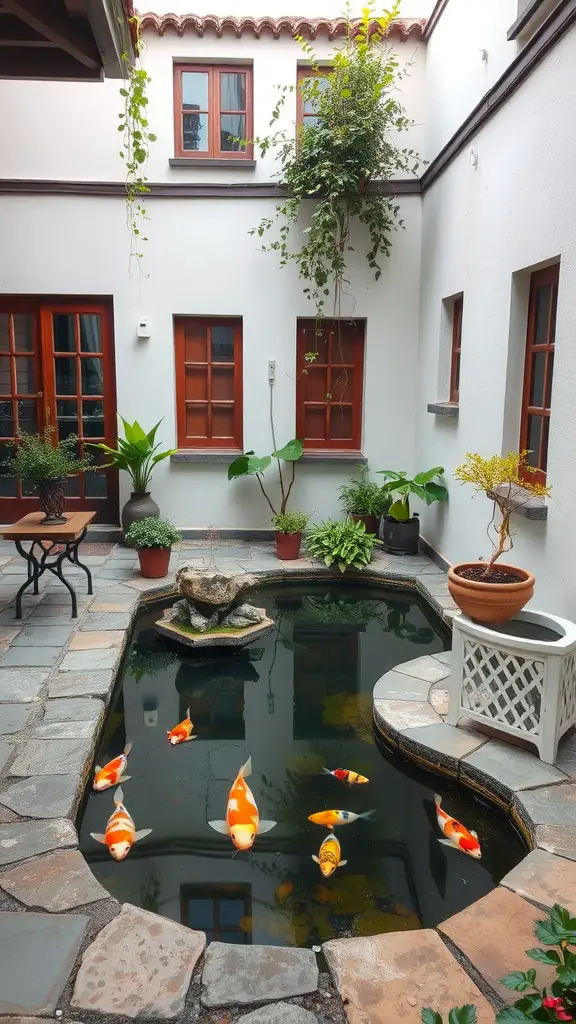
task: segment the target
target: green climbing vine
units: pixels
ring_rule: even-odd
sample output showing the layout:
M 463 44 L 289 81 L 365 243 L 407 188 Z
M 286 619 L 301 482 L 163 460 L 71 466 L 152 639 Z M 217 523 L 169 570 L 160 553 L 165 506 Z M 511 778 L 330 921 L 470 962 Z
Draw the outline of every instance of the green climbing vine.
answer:
M 131 56 L 130 46 L 126 46 L 122 56 L 125 71 L 124 86 L 119 91 L 124 100 L 124 108 L 119 115 L 118 131 L 122 133 L 122 149 L 118 152 L 126 167 L 126 215 L 130 238 L 130 258 L 142 259 L 141 243 L 148 240 L 144 232 L 144 221 L 149 219 L 142 197 L 149 192 L 145 170 L 149 153 L 149 145 L 156 141 L 156 135 L 149 130 L 147 89 L 151 79 L 141 62 L 144 45 L 141 34 L 139 19 L 134 16 L 128 19 L 133 29 L 133 46 L 135 61 Z
M 303 108 L 314 111 L 317 117 L 287 133 L 286 129 L 254 140 L 263 158 L 271 148 L 277 147 L 279 166 L 277 177 L 288 194 L 272 218 L 264 218 L 252 233 L 264 239 L 276 226 L 279 231 L 262 249 L 278 253 L 281 267 L 295 262 L 307 296 L 315 304 L 317 317 L 323 316 L 327 296 L 334 295 L 334 315 L 339 316 L 339 305 L 346 274 L 352 221 L 357 220 L 368 230 L 366 259 L 377 280 L 382 274 L 382 260 L 391 253 L 391 233 L 404 225 L 394 196 L 381 190 L 378 183 L 392 179 L 396 173 L 416 174 L 422 161 L 414 150 L 397 146 L 397 135 L 413 125 L 399 98 L 398 84 L 405 75 L 391 47 L 384 41 L 392 21 L 399 13 L 400 0 L 395 0 L 391 8 L 375 19 L 373 7 L 364 8 L 360 21 L 353 21 L 347 8 L 347 30 L 343 43 L 336 52 L 330 69 L 321 68 L 311 44 L 299 38 L 312 72 L 298 83 Z M 279 86 L 280 96 L 272 114 L 271 129 L 277 122 L 292 86 Z

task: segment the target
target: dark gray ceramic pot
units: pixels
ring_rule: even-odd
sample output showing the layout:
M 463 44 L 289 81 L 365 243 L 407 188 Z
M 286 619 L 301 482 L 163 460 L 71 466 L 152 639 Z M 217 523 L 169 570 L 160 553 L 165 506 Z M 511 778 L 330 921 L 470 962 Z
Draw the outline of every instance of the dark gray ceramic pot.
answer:
M 123 507 L 121 514 L 121 523 L 124 535 L 134 522 L 150 517 L 157 518 L 160 516 L 160 510 L 158 505 L 151 497 L 149 492 L 133 492 L 130 498 Z
M 384 548 L 387 552 L 398 555 L 414 555 L 418 553 L 419 531 L 419 520 L 417 515 L 404 522 L 399 521 L 385 514 L 381 519 L 380 534 Z

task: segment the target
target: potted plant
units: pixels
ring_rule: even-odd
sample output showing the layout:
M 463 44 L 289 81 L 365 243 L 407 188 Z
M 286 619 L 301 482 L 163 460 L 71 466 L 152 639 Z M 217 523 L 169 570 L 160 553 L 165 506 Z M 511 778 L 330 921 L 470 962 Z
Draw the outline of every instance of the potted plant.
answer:
M 329 568 L 336 563 L 342 574 L 349 566 L 361 570 L 370 562 L 375 541 L 375 535 L 367 532 L 364 523 L 347 521 L 326 521 L 312 527 L 306 539 L 306 549 L 312 556 L 322 560 Z
M 89 454 L 79 459 L 76 454 L 78 441 L 78 436 L 72 434 L 61 440 L 57 440 L 55 427 L 46 425 L 43 434 L 27 434 L 23 432 L 18 434 L 14 445 L 12 457 L 2 465 L 2 475 L 12 476 L 24 481 L 31 481 L 37 486 L 41 510 L 46 514 L 41 521 L 42 525 L 51 526 L 65 523 L 66 519 L 63 515 L 66 497 L 66 478 L 71 474 L 85 470 L 93 464 Z
M 171 550 L 172 546 L 181 540 L 181 535 L 174 525 L 168 520 L 157 517 L 147 517 L 132 523 L 126 534 L 126 543 L 137 550 L 142 576 L 149 578 L 158 578 L 166 576 L 168 572 Z
M 506 455 L 484 458 L 478 453 L 468 453 L 465 462 L 454 470 L 454 477 L 464 483 L 471 483 L 475 493 L 484 492 L 493 504 L 488 533 L 493 545 L 493 552 L 488 561 L 465 562 L 451 566 L 448 573 L 448 586 L 454 601 L 467 616 L 481 623 L 501 623 L 517 614 L 532 597 L 534 588 L 534 576 L 526 570 L 509 564 L 495 566 L 496 561 L 513 546 L 510 525 L 511 514 L 534 497 L 544 498 L 550 494 L 550 488 L 536 481 L 535 475 L 538 471 L 527 463 L 528 452 L 510 452 Z
M 381 524 L 381 536 L 386 552 L 401 555 L 418 554 L 419 530 L 419 521 L 418 514 L 412 514 L 410 506 L 410 497 L 415 496 L 429 504 L 438 501 L 446 501 L 448 496 L 447 487 L 434 481 L 444 473 L 443 467 L 436 467 L 428 471 L 420 473 L 413 478 L 408 478 L 406 472 L 378 471 L 387 478 L 383 486 L 386 497 L 397 496 L 382 517 Z
M 383 489 L 381 485 L 369 479 L 368 472 L 364 467 L 360 479 L 353 479 L 339 488 L 340 496 L 339 500 L 345 513 L 349 515 L 354 522 L 364 522 L 367 532 L 377 534 L 381 516 L 387 511 L 390 504 L 390 499 Z
M 147 434 L 136 419 L 132 425 L 120 416 L 126 438 L 118 438 L 118 448 L 114 449 L 103 443 L 93 445 L 105 453 L 110 460 L 100 468 L 106 469 L 112 467 L 126 471 L 130 477 L 133 489 L 130 498 L 124 505 L 121 515 L 121 523 L 125 536 L 130 526 L 136 521 L 152 517 L 158 517 L 160 513 L 159 507 L 151 497 L 148 487 L 155 465 L 173 454 L 175 449 L 159 452 L 160 444 L 155 442 L 156 435 L 161 419 Z
M 306 513 L 295 510 L 289 510 L 275 514 L 273 521 L 275 529 L 276 554 L 279 559 L 286 560 L 293 560 L 299 557 L 302 535 L 308 524 L 310 516 Z
M 282 449 L 276 450 L 270 455 L 259 457 L 252 451 L 245 453 L 232 462 L 228 468 L 228 481 L 243 476 L 255 476 L 261 491 L 268 504 L 273 516 L 273 522 L 276 528 L 277 550 L 278 557 L 297 558 L 298 554 L 280 556 L 278 552 L 278 533 L 284 534 L 301 532 L 302 526 L 297 532 L 291 527 L 289 531 L 285 528 L 288 501 L 294 483 L 296 462 L 300 459 L 303 453 L 303 443 L 297 439 L 292 439 Z M 280 502 L 279 507 L 275 507 L 264 485 L 264 473 L 271 464 L 274 458 L 277 464 L 278 483 L 280 490 Z M 285 478 L 282 467 L 283 462 L 291 466 L 291 472 L 289 481 Z M 289 545 L 294 546 L 297 541 L 291 540 Z M 304 517 L 305 513 L 295 513 L 300 517 Z M 285 525 L 276 526 L 276 521 Z M 275 435 L 273 430 L 273 444 Z

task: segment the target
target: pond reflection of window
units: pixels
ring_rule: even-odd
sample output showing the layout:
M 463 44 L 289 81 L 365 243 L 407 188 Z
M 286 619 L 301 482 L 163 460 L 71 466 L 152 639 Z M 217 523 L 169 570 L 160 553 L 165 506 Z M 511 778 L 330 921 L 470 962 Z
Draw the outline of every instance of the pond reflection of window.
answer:
M 221 678 L 214 678 L 213 687 L 206 692 L 184 692 L 180 694 L 180 716 L 181 720 L 186 716 L 186 712 L 189 707 L 191 718 L 194 724 L 194 733 L 201 739 L 245 739 L 244 710 L 244 681 Z
M 249 886 L 224 884 L 210 887 L 203 885 L 181 886 L 180 892 L 181 900 L 181 920 L 182 924 L 195 930 L 205 931 L 208 943 L 218 941 L 236 944 L 251 944 L 251 899 Z
M 294 739 L 306 739 L 319 738 L 332 732 L 331 727 L 326 725 L 324 714 L 324 699 L 339 694 L 355 694 L 359 687 L 359 647 L 357 632 L 327 633 L 295 625 L 293 639 L 295 646 L 293 666 L 294 682 L 294 714 L 293 733 Z

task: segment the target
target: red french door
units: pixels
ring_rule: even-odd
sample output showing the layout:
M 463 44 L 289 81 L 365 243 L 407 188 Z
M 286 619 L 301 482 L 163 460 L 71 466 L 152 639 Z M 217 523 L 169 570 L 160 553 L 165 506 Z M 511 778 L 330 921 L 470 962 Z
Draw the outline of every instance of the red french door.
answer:
M 45 423 L 56 427 L 59 440 L 73 434 L 78 436 L 77 449 L 79 456 L 89 451 L 97 465 L 106 461 L 102 453 L 87 447 L 90 442 L 114 444 L 116 437 L 116 405 L 111 304 L 105 302 L 79 299 L 52 300 L 40 298 L 0 297 L 0 462 L 8 455 L 10 446 L 18 432 L 34 433 L 43 430 Z M 95 510 L 97 522 L 112 524 L 118 523 L 118 482 L 115 470 L 93 470 L 68 477 L 66 510 Z M 2 523 L 12 522 L 39 506 L 32 482 L 0 476 L 0 519 Z

